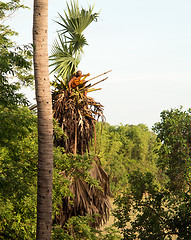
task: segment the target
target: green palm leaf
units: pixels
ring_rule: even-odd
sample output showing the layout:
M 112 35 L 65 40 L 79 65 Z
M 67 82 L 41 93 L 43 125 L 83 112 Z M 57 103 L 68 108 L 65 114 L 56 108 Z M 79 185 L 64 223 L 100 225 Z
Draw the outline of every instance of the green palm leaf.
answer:
M 60 31 L 62 35 L 65 35 L 69 43 L 71 43 L 74 47 L 74 51 L 80 51 L 82 52 L 83 45 L 87 45 L 87 41 L 82 33 L 87 27 L 92 22 L 97 20 L 99 13 L 94 13 L 93 15 L 93 10 L 94 6 L 92 7 L 90 6 L 88 10 L 83 9 L 82 7 L 81 11 L 79 7 L 78 1 L 74 1 L 72 2 L 70 7 L 68 3 L 67 4 L 67 11 L 64 11 L 64 18 L 60 13 L 59 15 L 61 19 L 62 22 L 56 22 L 63 28 Z
M 67 11 L 64 11 L 65 16 L 63 17 L 60 13 L 59 15 L 62 21 L 63 22 L 56 22 L 59 24 L 64 28 L 61 31 L 63 34 L 68 33 L 73 35 L 74 33 L 79 34 L 81 34 L 90 23 L 97 20 L 99 13 L 93 13 L 94 6 L 90 6 L 88 11 L 82 8 L 80 11 L 78 1 L 75 1 L 71 2 L 71 6 L 69 6 L 67 2 Z
M 73 48 L 71 44 L 68 46 L 64 38 L 58 34 L 58 37 L 59 41 L 57 40 L 55 40 L 52 46 L 52 54 L 50 57 L 51 62 L 52 60 L 52 64 L 49 65 L 54 67 L 52 71 L 52 72 L 56 72 L 58 75 L 58 77 L 60 77 L 63 79 L 68 79 L 71 75 L 72 72 L 75 72 L 78 65 L 80 61 L 80 57 L 79 54 L 77 54 L 73 56 Z
M 52 54 L 49 59 L 52 61 L 51 65 L 53 68 L 52 72 L 56 72 L 58 75 L 58 77 L 69 80 L 71 76 L 76 70 L 79 63 L 81 59 L 81 53 L 83 53 L 83 47 L 88 44 L 86 38 L 82 33 L 90 23 L 97 20 L 99 13 L 93 13 L 93 7 L 90 6 L 88 10 L 82 9 L 79 8 L 78 1 L 72 1 L 70 5 L 67 2 L 67 11 L 64 11 L 64 18 L 60 13 L 59 15 L 62 22 L 57 22 L 62 28 L 58 34 L 58 40 L 55 40 L 52 47 Z

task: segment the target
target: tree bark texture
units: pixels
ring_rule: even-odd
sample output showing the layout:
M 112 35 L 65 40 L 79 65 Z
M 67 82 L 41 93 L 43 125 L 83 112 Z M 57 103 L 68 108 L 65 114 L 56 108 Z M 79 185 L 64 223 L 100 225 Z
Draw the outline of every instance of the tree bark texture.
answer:
M 48 27 L 48 0 L 34 0 L 33 27 L 33 34 L 34 56 L 34 67 L 35 85 L 36 95 L 38 114 L 38 170 L 37 203 L 37 228 L 36 239 L 41 240 L 51 240 L 52 213 L 52 186 L 53 164 L 53 133 L 52 110 L 52 102 L 51 95 L 49 78 L 48 47 L 47 39 Z

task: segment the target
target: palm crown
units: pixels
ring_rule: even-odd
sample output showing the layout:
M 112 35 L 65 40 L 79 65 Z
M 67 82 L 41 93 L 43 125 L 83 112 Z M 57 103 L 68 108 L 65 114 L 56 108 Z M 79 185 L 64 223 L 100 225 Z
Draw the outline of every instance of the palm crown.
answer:
M 66 83 L 71 76 L 76 70 L 81 58 L 80 56 L 83 52 L 83 47 L 88 44 L 83 32 L 87 27 L 92 22 L 97 20 L 99 13 L 93 13 L 93 7 L 90 6 L 88 10 L 82 9 L 79 8 L 78 0 L 71 2 L 71 7 L 67 2 L 67 11 L 64 11 L 64 17 L 59 14 L 61 22 L 56 22 L 63 28 L 58 33 L 58 40 L 54 41 L 52 49 L 52 54 L 49 59 L 53 62 L 49 65 L 54 67 L 52 72 L 56 72 L 58 75 L 58 77 L 61 77 Z

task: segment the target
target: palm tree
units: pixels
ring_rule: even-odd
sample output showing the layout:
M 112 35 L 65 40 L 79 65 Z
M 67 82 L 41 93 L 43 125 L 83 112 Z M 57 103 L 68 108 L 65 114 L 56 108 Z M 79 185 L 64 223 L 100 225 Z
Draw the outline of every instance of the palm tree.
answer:
M 34 61 L 34 67 L 35 85 L 36 95 L 38 114 L 38 177 L 37 204 L 37 228 L 36 239 L 51 239 L 52 213 L 52 184 L 53 162 L 53 137 L 52 114 L 52 101 L 50 89 L 49 75 L 48 58 L 47 38 L 48 20 L 48 0 L 34 0 L 33 28 Z
M 95 91 L 99 89 L 93 89 L 93 85 L 86 83 L 86 85 L 82 84 L 72 90 L 72 94 L 70 93 L 68 83 L 72 76 L 76 72 L 83 50 L 83 46 L 88 44 L 83 34 L 83 32 L 90 23 L 97 20 L 98 13 L 93 13 L 93 7 L 89 7 L 87 11 L 84 8 L 80 9 L 77 1 L 72 1 L 70 7 L 67 3 L 67 11 L 64 12 L 65 16 L 64 17 L 60 15 L 61 21 L 57 23 L 63 28 L 58 34 L 58 40 L 55 41 L 53 45 L 53 52 L 50 58 L 52 62 L 51 66 L 54 67 L 53 72 L 57 74 L 53 82 L 54 90 L 52 95 L 53 97 L 53 115 L 68 138 L 56 139 L 54 144 L 65 148 L 66 153 L 78 154 L 82 155 L 89 150 L 90 141 L 95 134 L 95 123 L 100 117 L 104 119 L 103 110 L 103 106 L 92 98 L 86 96 L 85 92 Z M 95 157 L 91 174 L 94 178 L 98 180 L 103 190 L 91 186 L 85 181 L 83 179 L 77 178 L 72 179 L 70 189 L 74 196 L 72 199 L 73 203 L 71 205 L 71 198 L 63 198 L 63 202 L 61 207 L 59 216 L 56 216 L 56 221 L 60 223 L 63 226 L 66 220 L 72 216 L 91 214 L 89 215 L 98 214 L 101 216 L 96 218 L 94 226 L 99 226 L 102 222 L 107 220 L 109 213 L 109 202 L 107 197 L 109 193 L 109 181 L 108 176 L 102 168 L 99 161 L 98 157 Z

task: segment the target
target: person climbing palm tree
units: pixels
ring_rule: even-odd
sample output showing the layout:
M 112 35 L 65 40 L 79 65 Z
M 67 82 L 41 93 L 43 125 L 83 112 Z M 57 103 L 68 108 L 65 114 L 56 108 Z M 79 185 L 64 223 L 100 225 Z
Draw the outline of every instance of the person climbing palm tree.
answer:
M 71 88 L 75 89 L 75 88 L 79 86 L 83 86 L 84 87 L 86 82 L 86 80 L 85 82 L 86 77 L 90 76 L 90 73 L 83 75 L 82 76 L 82 72 L 83 71 L 79 70 L 76 72 L 77 73 L 73 75 L 68 84 L 69 90 L 71 94 Z M 87 93 L 87 92 L 86 90 L 85 93 L 85 97 Z M 84 77 L 83 79 L 81 78 Z

